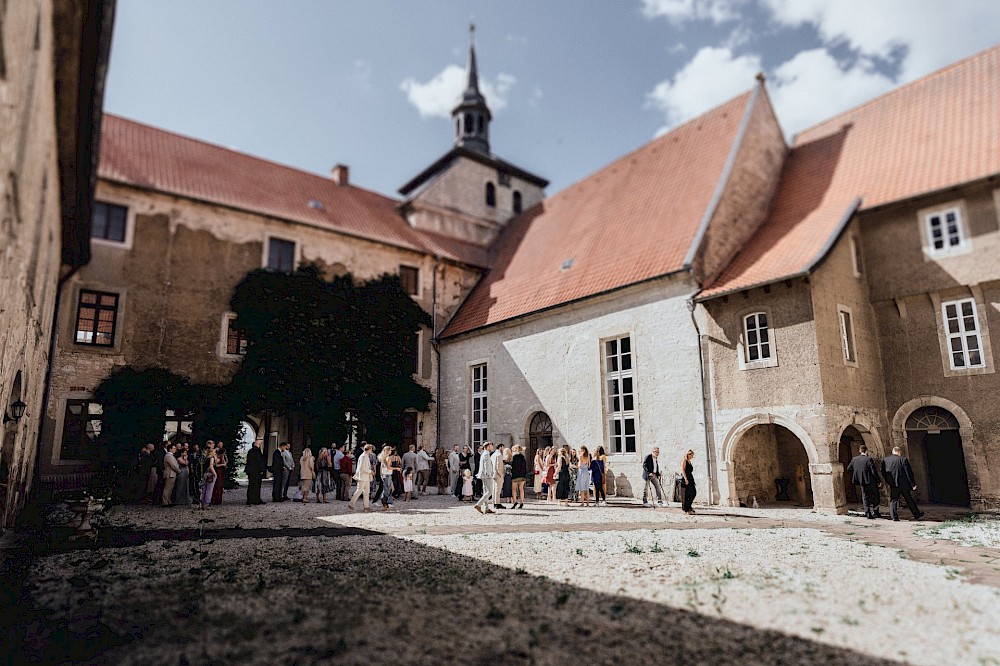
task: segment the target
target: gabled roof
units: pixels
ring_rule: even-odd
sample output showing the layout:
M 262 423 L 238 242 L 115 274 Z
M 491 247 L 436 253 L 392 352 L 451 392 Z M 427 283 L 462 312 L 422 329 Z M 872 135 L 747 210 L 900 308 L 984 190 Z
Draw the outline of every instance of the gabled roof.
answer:
M 686 269 L 685 258 L 695 239 L 722 175 L 752 94 L 748 92 L 656 139 L 534 207 L 508 223 L 494 247 L 494 261 L 490 272 L 479 282 L 443 332 L 444 338 Z
M 446 169 L 458 158 L 464 157 L 504 172 L 538 186 L 543 189 L 549 185 L 548 181 L 494 155 L 460 146 L 455 146 L 423 171 L 400 188 L 399 193 L 404 196 L 408 196 L 427 181 Z
M 1000 173 L 1000 46 L 995 46 L 825 121 L 797 135 L 769 215 L 757 233 L 714 282 L 697 297 L 702 300 L 810 272 L 839 235 L 857 197 L 862 211 L 926 194 Z
M 485 248 L 426 233 L 411 227 L 398 210 L 399 201 L 353 185 L 339 185 L 330 178 L 296 169 L 199 140 L 179 135 L 111 114 L 104 114 L 98 177 L 105 180 L 331 230 L 340 233 L 477 266 L 484 266 Z

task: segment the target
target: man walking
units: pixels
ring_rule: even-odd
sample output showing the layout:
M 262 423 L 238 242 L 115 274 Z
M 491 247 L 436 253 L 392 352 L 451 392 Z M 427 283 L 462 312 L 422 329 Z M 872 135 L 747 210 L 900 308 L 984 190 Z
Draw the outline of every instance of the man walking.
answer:
M 414 493 L 414 498 L 419 494 L 424 496 L 429 482 L 430 472 L 430 464 L 433 459 L 424 449 L 421 444 L 416 455 L 416 468 L 417 484 L 419 493 Z
M 290 450 L 290 444 L 287 442 L 283 442 L 280 447 L 284 471 L 284 481 L 282 495 L 283 501 L 287 501 L 291 478 L 291 473 L 295 467 L 295 463 Z
M 162 502 L 163 506 L 173 506 L 173 491 L 180 468 L 179 464 L 174 455 L 176 445 L 172 443 L 168 443 L 166 449 L 163 462 L 164 470 L 164 484 L 162 494 Z
M 264 503 L 261 498 L 261 482 L 266 470 L 265 462 L 262 450 L 263 439 L 256 439 L 247 454 L 245 466 L 245 472 L 248 478 L 247 505 L 259 505 Z
M 357 463 L 357 470 L 353 476 L 357 481 L 357 489 L 350 500 L 348 506 L 353 512 L 357 498 L 362 497 L 365 511 L 370 511 L 371 498 L 371 487 L 374 470 L 371 460 L 374 446 L 365 443 L 358 458 Z
M 478 477 L 482 484 L 483 490 L 482 496 L 479 501 L 475 504 L 475 509 L 482 514 L 487 514 L 496 513 L 490 506 L 495 502 L 494 471 L 494 464 L 492 455 L 494 446 L 492 442 L 486 442 L 480 457 L 479 464 Z
M 284 471 L 285 468 L 282 453 L 282 448 L 288 445 L 283 441 L 273 452 L 271 461 L 272 483 L 272 502 L 283 502 L 283 490 L 285 486 Z
M 456 489 L 461 472 L 460 469 L 460 463 L 459 446 L 455 445 L 451 453 L 448 454 L 447 466 L 449 482 L 448 488 L 451 493 L 457 493 Z M 459 497 L 460 500 L 460 492 Z
M 654 447 L 644 460 L 642 476 L 645 482 L 643 494 L 643 506 L 649 506 L 652 499 L 651 485 L 655 491 L 658 505 L 662 506 L 664 505 L 661 481 L 661 469 L 659 465 L 658 458 L 660 451 L 658 447 Z
M 847 469 L 851 474 L 853 484 L 861 486 L 863 506 L 866 517 L 870 519 L 881 518 L 879 507 L 880 501 L 880 495 L 878 486 L 880 481 L 874 461 L 868 455 L 868 449 L 866 444 L 860 444 L 859 449 L 859 455 L 852 458 Z
M 882 463 L 882 475 L 889 487 L 890 493 L 890 516 L 893 521 L 899 521 L 898 512 L 899 496 L 903 497 L 915 520 L 919 520 L 924 514 L 920 511 L 912 494 L 917 488 L 913 472 L 907 457 L 903 456 L 901 447 L 897 446 L 892 448 L 892 455 L 885 457 Z

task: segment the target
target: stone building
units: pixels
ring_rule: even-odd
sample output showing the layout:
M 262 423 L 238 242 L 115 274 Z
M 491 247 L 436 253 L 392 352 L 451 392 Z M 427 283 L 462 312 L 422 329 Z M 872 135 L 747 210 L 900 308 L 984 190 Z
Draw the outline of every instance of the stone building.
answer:
M 3 419 L 0 452 L 0 530 L 14 523 L 35 480 L 37 446 L 49 366 L 53 313 L 63 294 L 64 281 L 89 260 L 90 205 L 96 170 L 98 132 L 115 3 L 71 0 L 36 0 L 0 4 L 0 195 L 0 373 L 0 410 Z
M 881 458 L 894 446 L 902 446 L 914 464 L 920 500 L 993 509 L 1000 507 L 1000 453 L 998 387 L 990 330 L 1000 328 L 1000 229 L 1000 137 L 995 130 L 1000 124 L 1000 47 L 994 47 L 806 130 L 795 138 L 770 214 L 753 238 L 720 276 L 698 295 L 702 340 L 709 364 L 710 431 L 719 464 L 718 489 L 723 503 L 775 500 L 775 478 L 791 479 L 790 495 L 800 503 L 838 512 L 859 499 L 842 470 L 863 441 Z
M 470 44 L 468 90 L 455 110 L 456 131 L 454 148 L 404 188 L 406 200 L 391 199 L 351 183 L 348 166 L 336 165 L 329 176 L 312 174 L 111 115 L 105 116 L 92 238 L 93 261 L 68 281 L 57 321 L 55 364 L 43 438 L 42 479 L 61 488 L 86 483 L 92 473 L 103 408 L 92 400 L 94 390 L 116 366 L 164 367 L 201 384 L 223 384 L 233 376 L 245 348 L 228 306 L 234 287 L 249 271 L 263 267 L 288 272 L 301 262 L 317 262 L 330 277 L 348 272 L 361 281 L 386 273 L 399 274 L 414 299 L 433 317 L 433 329 L 415 333 L 414 378 L 437 395 L 439 358 L 433 340 L 488 264 L 487 242 L 520 207 L 542 200 L 545 181 L 489 153 L 489 109 L 479 91 L 474 49 Z M 267 421 L 263 415 L 247 414 L 245 423 L 270 446 L 287 439 L 299 451 L 310 435 L 299 414 Z M 434 447 L 437 439 L 437 404 L 428 413 L 406 412 L 398 425 L 404 442 Z M 165 413 L 165 437 L 191 432 L 190 417 Z M 457 197 L 454 193 L 472 191 L 478 196 Z

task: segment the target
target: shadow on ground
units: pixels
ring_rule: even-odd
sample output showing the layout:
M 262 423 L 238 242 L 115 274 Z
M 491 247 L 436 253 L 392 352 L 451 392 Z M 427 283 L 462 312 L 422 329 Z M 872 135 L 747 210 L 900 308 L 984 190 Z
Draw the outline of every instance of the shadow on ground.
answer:
M 17 663 L 168 664 L 484 664 L 712 664 L 888 664 L 851 651 L 648 602 L 591 591 L 409 541 L 359 530 L 249 530 L 193 540 L 189 532 L 156 531 L 159 540 L 39 556 L 29 565 L 23 557 L 6 560 L 4 598 L 9 627 L 3 636 L 4 651 Z M 23 579 L 23 588 L 8 583 Z

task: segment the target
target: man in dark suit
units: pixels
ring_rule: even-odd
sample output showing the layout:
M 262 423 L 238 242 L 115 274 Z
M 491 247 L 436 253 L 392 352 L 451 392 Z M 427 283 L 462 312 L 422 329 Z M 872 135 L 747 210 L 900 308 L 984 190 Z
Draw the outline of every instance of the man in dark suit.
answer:
M 247 505 L 259 505 L 264 503 L 260 497 L 261 487 L 261 482 L 266 470 L 266 466 L 262 450 L 263 439 L 256 439 L 247 454 L 245 468 L 245 472 L 248 478 Z
M 898 510 L 899 496 L 903 497 L 915 520 L 919 520 L 924 514 L 919 509 L 912 494 L 917 488 L 911 465 L 906 457 L 902 456 L 902 448 L 897 446 L 892 449 L 892 454 L 883 459 L 882 466 L 882 474 L 890 490 L 890 515 L 893 521 L 899 521 Z
M 285 468 L 282 449 L 287 443 L 283 443 L 276 447 L 272 455 L 271 465 L 272 479 L 272 502 L 279 502 L 286 501 L 283 495 L 285 488 L 284 478 Z
M 658 447 L 654 447 L 651 452 L 644 458 L 642 476 L 645 483 L 643 495 L 643 506 L 647 506 L 651 504 L 653 491 L 655 491 L 658 505 L 663 507 L 664 503 L 662 486 L 660 481 L 661 475 L 661 470 L 658 457 L 660 451 Z
M 866 517 L 870 519 L 881 518 L 879 507 L 880 502 L 879 485 L 880 481 L 874 461 L 868 455 L 868 447 L 862 443 L 859 448 L 860 453 L 849 462 L 847 470 L 851 475 L 853 484 L 861 486 L 863 505 Z

